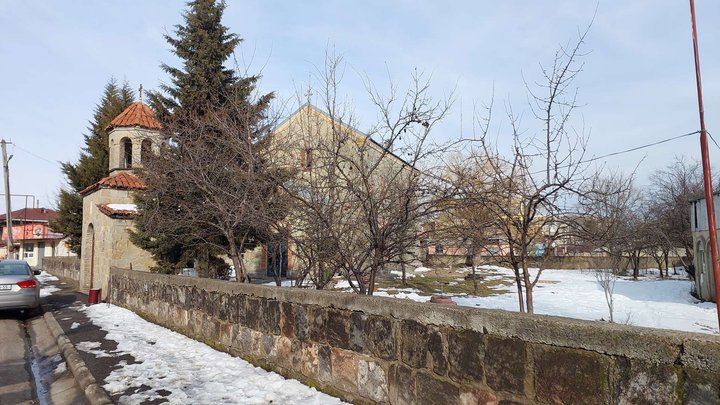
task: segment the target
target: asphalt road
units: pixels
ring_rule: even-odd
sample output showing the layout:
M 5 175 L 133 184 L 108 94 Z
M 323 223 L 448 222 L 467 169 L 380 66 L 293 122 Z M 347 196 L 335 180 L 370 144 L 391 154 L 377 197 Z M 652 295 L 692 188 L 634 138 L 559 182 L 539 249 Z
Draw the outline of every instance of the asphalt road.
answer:
M 29 341 L 24 322 L 17 319 L 0 319 L 0 365 L 0 404 L 34 404 L 36 396 L 34 392 L 34 386 L 28 359 Z M 2 314 L 8 316 L 13 314 Z
M 45 404 L 68 405 L 85 404 L 85 399 L 59 353 L 58 348 L 42 316 L 28 317 L 19 311 L 0 311 L 0 405 L 11 404 Z

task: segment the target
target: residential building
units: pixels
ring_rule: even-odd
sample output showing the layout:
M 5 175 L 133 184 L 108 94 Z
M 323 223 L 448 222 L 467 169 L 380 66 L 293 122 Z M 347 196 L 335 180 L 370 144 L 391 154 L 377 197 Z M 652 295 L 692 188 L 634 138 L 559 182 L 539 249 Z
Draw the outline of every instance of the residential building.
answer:
M 13 249 L 12 257 L 25 260 L 34 268 L 42 268 L 43 259 L 49 257 L 74 255 L 70 250 L 62 234 L 54 232 L 49 226 L 49 222 L 57 217 L 57 213 L 53 210 L 46 208 L 24 208 L 11 212 Z M 8 254 L 7 243 L 8 237 L 6 222 L 7 214 L 2 214 L 0 220 L 2 227 L 2 242 L 0 242 L 0 257 L 7 258 Z
M 700 198 L 691 201 L 689 206 L 694 255 L 693 260 L 695 271 L 695 284 L 697 296 L 701 299 L 711 301 L 716 301 L 715 288 L 715 281 L 712 268 L 709 241 L 709 229 L 707 215 L 706 202 L 706 198 Z M 720 212 L 720 193 L 714 193 L 714 208 L 717 219 Z

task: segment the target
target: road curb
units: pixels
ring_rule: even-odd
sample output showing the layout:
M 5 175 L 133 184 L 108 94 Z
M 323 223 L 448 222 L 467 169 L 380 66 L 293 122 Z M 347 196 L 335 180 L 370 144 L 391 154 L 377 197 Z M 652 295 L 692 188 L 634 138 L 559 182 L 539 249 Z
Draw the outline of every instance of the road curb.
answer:
M 106 391 L 101 387 L 97 383 L 72 343 L 65 334 L 62 328 L 54 317 L 51 312 L 47 312 L 43 315 L 47 325 L 61 353 L 80 388 L 84 393 L 88 401 L 92 405 L 111 405 L 113 403 Z

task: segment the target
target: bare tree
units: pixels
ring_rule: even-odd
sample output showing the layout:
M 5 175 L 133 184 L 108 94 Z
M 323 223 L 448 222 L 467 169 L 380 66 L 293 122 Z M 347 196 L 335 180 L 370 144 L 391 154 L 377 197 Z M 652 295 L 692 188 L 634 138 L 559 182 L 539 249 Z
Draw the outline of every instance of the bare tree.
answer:
M 496 227 L 496 219 L 483 203 L 487 194 L 492 192 L 492 183 L 482 168 L 487 164 L 484 160 L 478 161 L 481 156 L 471 154 L 467 156 L 457 156 L 448 166 L 449 181 L 454 185 L 453 192 L 449 198 L 443 201 L 445 205 L 436 222 L 433 237 L 444 245 L 453 247 L 463 250 L 466 257 L 466 265 L 470 266 L 474 293 L 477 294 L 478 282 L 477 266 L 485 262 L 480 258 L 496 256 L 499 251 L 497 246 L 498 234 Z
M 608 267 L 597 269 L 594 274 L 598 283 L 603 290 L 606 303 L 608 307 L 610 322 L 614 322 L 614 289 L 618 276 L 624 274 L 629 262 L 626 253 L 637 233 L 630 218 L 635 215 L 634 211 L 639 200 L 638 194 L 632 187 L 633 176 L 625 176 L 620 173 L 612 173 L 606 176 L 597 178 L 593 183 L 590 191 L 581 195 L 578 202 L 579 210 L 578 220 L 574 221 L 573 228 L 577 235 L 582 239 L 594 250 L 604 252 L 609 259 Z
M 596 174 L 588 171 L 588 164 L 583 163 L 588 135 L 582 130 L 571 127 L 571 116 L 578 107 L 577 92 L 572 83 L 583 67 L 581 49 L 588 31 L 580 33 L 578 39 L 572 46 L 559 48 L 549 67 L 541 67 L 542 81 L 533 86 L 526 84 L 530 106 L 533 114 L 540 124 L 540 131 L 528 135 L 521 127 L 521 120 L 508 103 L 506 108 L 513 144 L 508 154 L 501 153 L 499 148 L 491 142 L 488 136 L 492 117 L 492 102 L 488 108 L 486 114 L 477 118 L 476 146 L 471 153 L 485 159 L 484 174 L 493 184 L 481 203 L 496 219 L 496 225 L 503 238 L 502 254 L 499 258 L 511 266 L 515 274 L 520 311 L 534 312 L 533 292 L 544 267 L 545 259 L 554 243 L 566 236 L 570 229 L 566 224 L 572 203 Z M 533 265 L 538 268 L 533 275 L 530 270 Z
M 430 136 L 435 125 L 446 116 L 450 103 L 448 99 L 436 101 L 431 97 L 428 79 L 418 72 L 413 75 L 409 89 L 402 94 L 394 84 L 385 95 L 367 80 L 366 86 L 370 101 L 377 111 L 378 121 L 365 133 L 356 130 L 357 124 L 349 105 L 338 101 L 338 88 L 343 65 L 341 58 L 328 56 L 324 69 L 319 73 L 321 107 L 305 106 L 305 120 L 289 125 L 286 136 L 297 139 L 296 143 L 304 147 L 294 160 L 304 166 L 304 171 L 287 188 L 295 201 L 296 222 L 294 226 L 293 238 L 307 275 L 318 285 L 325 282 L 330 274 L 338 272 L 346 278 L 355 293 L 373 295 L 378 274 L 382 274 L 392 265 L 402 265 L 410 259 L 408 252 L 419 248 L 420 222 L 436 210 L 434 189 L 440 182 L 424 173 L 447 146 L 435 144 Z
M 656 230 L 670 247 L 684 249 L 685 253 L 685 262 L 686 268 L 693 260 L 693 245 L 691 231 L 690 217 L 688 213 L 688 201 L 693 198 L 702 196 L 703 187 L 701 167 L 699 162 L 676 156 L 674 161 L 665 168 L 657 171 L 650 176 L 651 185 L 650 190 L 650 205 L 656 216 Z
M 267 156 L 272 155 L 272 143 L 267 141 L 272 122 L 268 117 L 244 105 L 207 108 L 202 115 L 195 114 L 171 121 L 164 131 L 168 141 L 156 156 L 148 156 L 140 173 L 148 188 L 136 198 L 143 208 L 138 223 L 146 234 L 158 235 L 185 243 L 189 240 L 211 248 L 212 252 L 229 257 L 234 265 L 238 281 L 246 281 L 246 273 L 241 253 L 271 239 L 278 223 L 282 220 L 286 211 L 287 203 L 279 187 L 286 175 L 283 170 L 268 164 Z

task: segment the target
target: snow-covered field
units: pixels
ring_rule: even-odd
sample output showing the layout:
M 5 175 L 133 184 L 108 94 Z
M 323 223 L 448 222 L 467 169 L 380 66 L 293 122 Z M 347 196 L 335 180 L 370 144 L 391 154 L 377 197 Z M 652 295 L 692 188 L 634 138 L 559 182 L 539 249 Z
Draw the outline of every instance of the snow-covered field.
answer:
M 682 273 L 670 279 L 658 279 L 656 270 L 648 270 L 637 282 L 625 277 L 617 279 L 614 291 L 614 321 L 639 326 L 718 334 L 716 305 L 710 302 L 700 302 L 689 294 L 693 283 Z M 535 313 L 589 320 L 609 320 L 609 314 L 603 290 L 596 279 L 594 270 L 544 270 L 534 293 Z M 505 293 L 488 297 L 476 297 L 464 295 L 454 295 L 453 300 L 460 305 L 474 307 L 517 311 L 518 303 L 516 287 L 511 282 L 515 279 L 510 269 L 493 266 L 482 266 L 477 273 L 485 275 L 485 280 L 507 280 L 509 285 L 500 285 L 494 288 Z M 390 295 L 386 289 L 381 289 L 374 295 L 409 299 L 421 302 L 429 301 L 429 297 L 411 289 L 395 289 Z M 460 279 L 469 269 L 457 271 Z M 420 273 L 426 272 L 424 267 Z
M 317 391 L 294 380 L 286 379 L 278 374 L 266 371 L 243 360 L 215 350 L 206 345 L 144 320 L 129 310 L 108 304 L 99 304 L 81 308 L 94 324 L 108 332 L 107 339 L 118 342 L 117 350 L 110 352 L 102 350 L 98 342 L 83 342 L 76 347 L 99 356 L 119 356 L 129 353 L 137 362 L 129 365 L 121 361 L 121 367 L 114 369 L 105 381 L 104 388 L 112 395 L 124 392 L 129 388 L 138 388 L 143 385 L 150 386 L 149 390 L 121 397 L 119 403 L 124 404 L 138 404 L 162 398 L 172 404 L 321 404 L 342 404 L 340 400 Z M 167 395 L 161 396 L 158 391 Z

